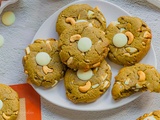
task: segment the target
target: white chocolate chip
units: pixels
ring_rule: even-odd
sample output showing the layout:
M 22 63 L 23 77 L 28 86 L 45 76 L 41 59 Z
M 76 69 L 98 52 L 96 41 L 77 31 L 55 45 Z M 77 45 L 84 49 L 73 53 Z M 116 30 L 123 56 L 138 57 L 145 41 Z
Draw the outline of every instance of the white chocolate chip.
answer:
M 77 20 L 76 23 L 83 22 L 89 22 L 86 20 Z
M 149 116 L 144 119 L 145 120 L 156 120 L 154 116 L 152 115 L 153 116 Z
M 78 70 L 77 73 L 77 77 L 82 80 L 89 80 L 93 75 L 93 71 L 91 69 L 85 72 L 82 70 Z
M 1 34 L 0 37 L 0 48 L 4 43 L 4 38 Z
M 125 34 L 121 33 L 116 33 L 118 34 L 114 35 L 113 40 L 113 44 L 117 47 L 122 47 L 126 45 L 128 40 Z
M 91 42 L 90 38 L 86 37 L 81 38 L 78 42 L 78 49 L 83 52 L 89 51 L 88 50 L 91 48 L 92 44 L 92 40 Z
M 5 12 L 2 17 L 2 22 L 3 24 L 8 26 L 12 25 L 15 21 L 15 16 L 13 12 L 9 11 L 10 12 Z
M 3 103 L 0 99 L 0 110 L 1 110 L 3 106 Z
M 48 53 L 44 52 L 39 52 L 36 56 L 36 60 L 37 64 L 41 65 L 42 66 L 48 65 L 51 59 L 51 58 Z
M 100 85 L 98 84 L 94 84 L 96 85 L 92 85 L 93 90 L 94 89 L 98 87 Z
M 87 16 L 88 14 L 88 18 L 91 18 L 94 13 L 94 12 L 89 10 Z

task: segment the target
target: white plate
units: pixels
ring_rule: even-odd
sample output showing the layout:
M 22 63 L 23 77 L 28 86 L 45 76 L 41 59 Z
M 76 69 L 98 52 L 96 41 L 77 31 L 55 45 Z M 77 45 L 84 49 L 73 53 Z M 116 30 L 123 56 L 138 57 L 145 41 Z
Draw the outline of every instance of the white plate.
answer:
M 126 104 L 134 100 L 140 96 L 142 94 L 135 94 L 127 98 L 122 99 L 118 101 L 114 101 L 112 98 L 111 93 L 111 89 L 114 82 L 114 77 L 118 72 L 118 70 L 122 67 L 107 60 L 110 65 L 111 66 L 113 75 L 112 76 L 112 84 L 108 91 L 101 97 L 95 102 L 88 104 L 75 104 L 71 102 L 66 98 L 63 80 L 55 87 L 50 89 L 44 90 L 43 88 L 39 88 L 34 86 L 33 87 L 41 96 L 52 103 L 62 107 L 74 110 L 87 111 L 97 111 L 113 109 Z M 35 36 L 33 40 L 41 38 L 45 39 L 50 38 L 54 38 L 58 39 L 58 35 L 56 32 L 56 23 L 58 14 L 65 8 L 70 5 L 72 4 L 76 4 L 85 3 L 90 5 L 94 7 L 97 6 L 98 6 L 106 18 L 108 24 L 112 21 L 118 20 L 117 19 L 118 17 L 124 15 L 129 15 L 129 13 L 128 13 L 117 6 L 108 2 L 100 0 L 80 0 L 82 1 L 77 1 L 67 5 L 59 10 L 49 17 L 39 29 Z M 149 52 L 145 58 L 140 62 L 145 63 L 152 65 L 156 67 L 156 58 L 153 48 L 152 46 Z

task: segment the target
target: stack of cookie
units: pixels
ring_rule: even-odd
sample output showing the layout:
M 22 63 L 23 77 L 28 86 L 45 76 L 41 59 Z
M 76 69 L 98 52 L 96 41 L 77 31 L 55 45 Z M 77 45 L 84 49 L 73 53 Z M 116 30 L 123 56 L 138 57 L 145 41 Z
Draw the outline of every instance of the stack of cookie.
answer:
M 67 65 L 68 69 L 65 74 L 64 81 L 66 90 L 66 94 L 69 99 L 70 100 L 75 103 L 83 103 L 92 102 L 96 100 L 108 89 L 110 85 L 111 75 L 111 70 L 105 59 L 108 53 L 109 47 L 108 49 L 109 42 L 105 35 L 104 31 L 106 28 L 106 21 L 103 15 L 98 8 L 92 8 L 91 6 L 84 4 L 77 5 L 73 5 L 67 8 L 61 12 L 58 18 L 56 28 L 60 36 L 59 42 L 60 56 L 62 62 Z
M 116 99 L 126 97 L 136 92 L 148 90 L 158 92 L 160 91 L 160 85 L 159 80 L 160 76 L 153 66 L 142 64 L 136 64 L 146 55 L 150 48 L 151 40 L 151 31 L 144 21 L 136 17 L 124 16 L 119 17 L 118 20 L 110 23 L 106 29 L 106 20 L 104 16 L 98 7 L 93 8 L 86 4 L 76 4 L 68 7 L 63 10 L 59 15 L 57 19 L 56 28 L 59 35 L 59 40 L 57 41 L 53 39 L 43 40 L 37 40 L 26 48 L 26 54 L 23 58 L 23 62 L 25 73 L 28 74 L 28 81 L 38 86 L 42 86 L 48 88 L 55 86 L 61 78 L 65 78 L 64 79 L 66 94 L 67 98 L 71 101 L 75 103 L 87 103 L 96 101 L 99 97 L 105 93 L 110 86 L 112 73 L 110 67 L 106 61 L 106 56 L 113 62 L 125 66 L 129 66 L 121 70 L 119 74 L 115 78 L 116 80 L 113 86 L 112 91 L 113 98 Z M 152 72 L 152 75 L 148 74 Z M 153 85 L 157 85 L 154 88 Z
M 95 9 L 88 5 L 84 4 L 74 5 L 70 6 L 61 12 L 57 20 L 57 24 L 56 29 L 60 36 L 59 41 L 60 57 L 62 62 L 67 65 L 68 69 L 66 72 L 64 79 L 65 86 L 68 99 L 75 103 L 85 103 L 92 102 L 98 99 L 102 95 L 103 95 L 110 85 L 111 75 L 111 70 L 105 59 L 108 53 L 109 49 L 109 40 L 105 36 L 106 22 L 105 18 L 97 6 Z

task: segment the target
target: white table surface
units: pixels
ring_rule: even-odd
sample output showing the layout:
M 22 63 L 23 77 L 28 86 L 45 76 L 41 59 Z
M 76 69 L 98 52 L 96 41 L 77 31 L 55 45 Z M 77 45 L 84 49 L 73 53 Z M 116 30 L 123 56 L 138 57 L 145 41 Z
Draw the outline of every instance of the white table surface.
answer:
M 5 40 L 4 45 L 0 49 L 0 83 L 9 84 L 17 84 L 26 82 L 26 75 L 23 73 L 22 58 L 24 55 L 24 50 L 31 42 L 36 32 L 44 21 L 57 10 L 67 4 L 75 0 L 20 0 L 15 4 L 11 5 L 4 9 L 3 13 L 0 15 L 0 19 L 5 11 L 14 11 L 16 18 L 16 22 L 11 26 L 5 26 L 0 21 L 0 34 L 4 36 Z M 160 109 L 160 94 L 154 93 L 144 93 L 144 94 L 132 102 L 128 104 L 118 108 L 111 110 L 106 111 L 90 112 L 75 111 L 62 108 L 52 104 L 42 98 L 41 99 L 42 119 L 45 120 L 134 120 L 141 115 L 145 113 L 151 112 L 151 111 Z M 127 11 L 133 16 L 139 17 L 144 20 L 148 24 L 152 31 L 153 36 L 152 43 L 154 47 L 157 59 L 157 68 L 160 72 L 160 63 L 159 65 L 160 57 L 160 8 L 156 7 L 145 0 L 106 0 L 117 5 Z

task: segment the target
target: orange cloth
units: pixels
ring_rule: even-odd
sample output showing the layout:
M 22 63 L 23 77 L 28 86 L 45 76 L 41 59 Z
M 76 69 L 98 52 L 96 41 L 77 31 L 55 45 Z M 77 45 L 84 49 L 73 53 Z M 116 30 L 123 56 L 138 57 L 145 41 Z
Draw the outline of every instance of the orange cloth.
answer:
M 22 107 L 25 107 L 27 108 L 23 108 L 23 112 L 21 109 L 20 113 L 18 114 L 22 115 L 21 112 L 23 113 L 26 112 L 26 118 L 23 119 L 26 120 L 32 120 L 34 118 L 36 120 L 41 120 L 41 103 L 39 94 L 37 94 L 35 90 L 34 90 L 30 84 L 26 83 L 25 84 L 21 84 L 13 85 L 9 86 L 11 87 L 18 93 L 20 100 L 22 97 L 23 101 L 25 101 L 25 105 L 21 105 L 23 102 L 20 102 L 20 107 L 21 106 L 20 108 L 22 109 Z M 23 116 L 24 118 L 24 115 Z

